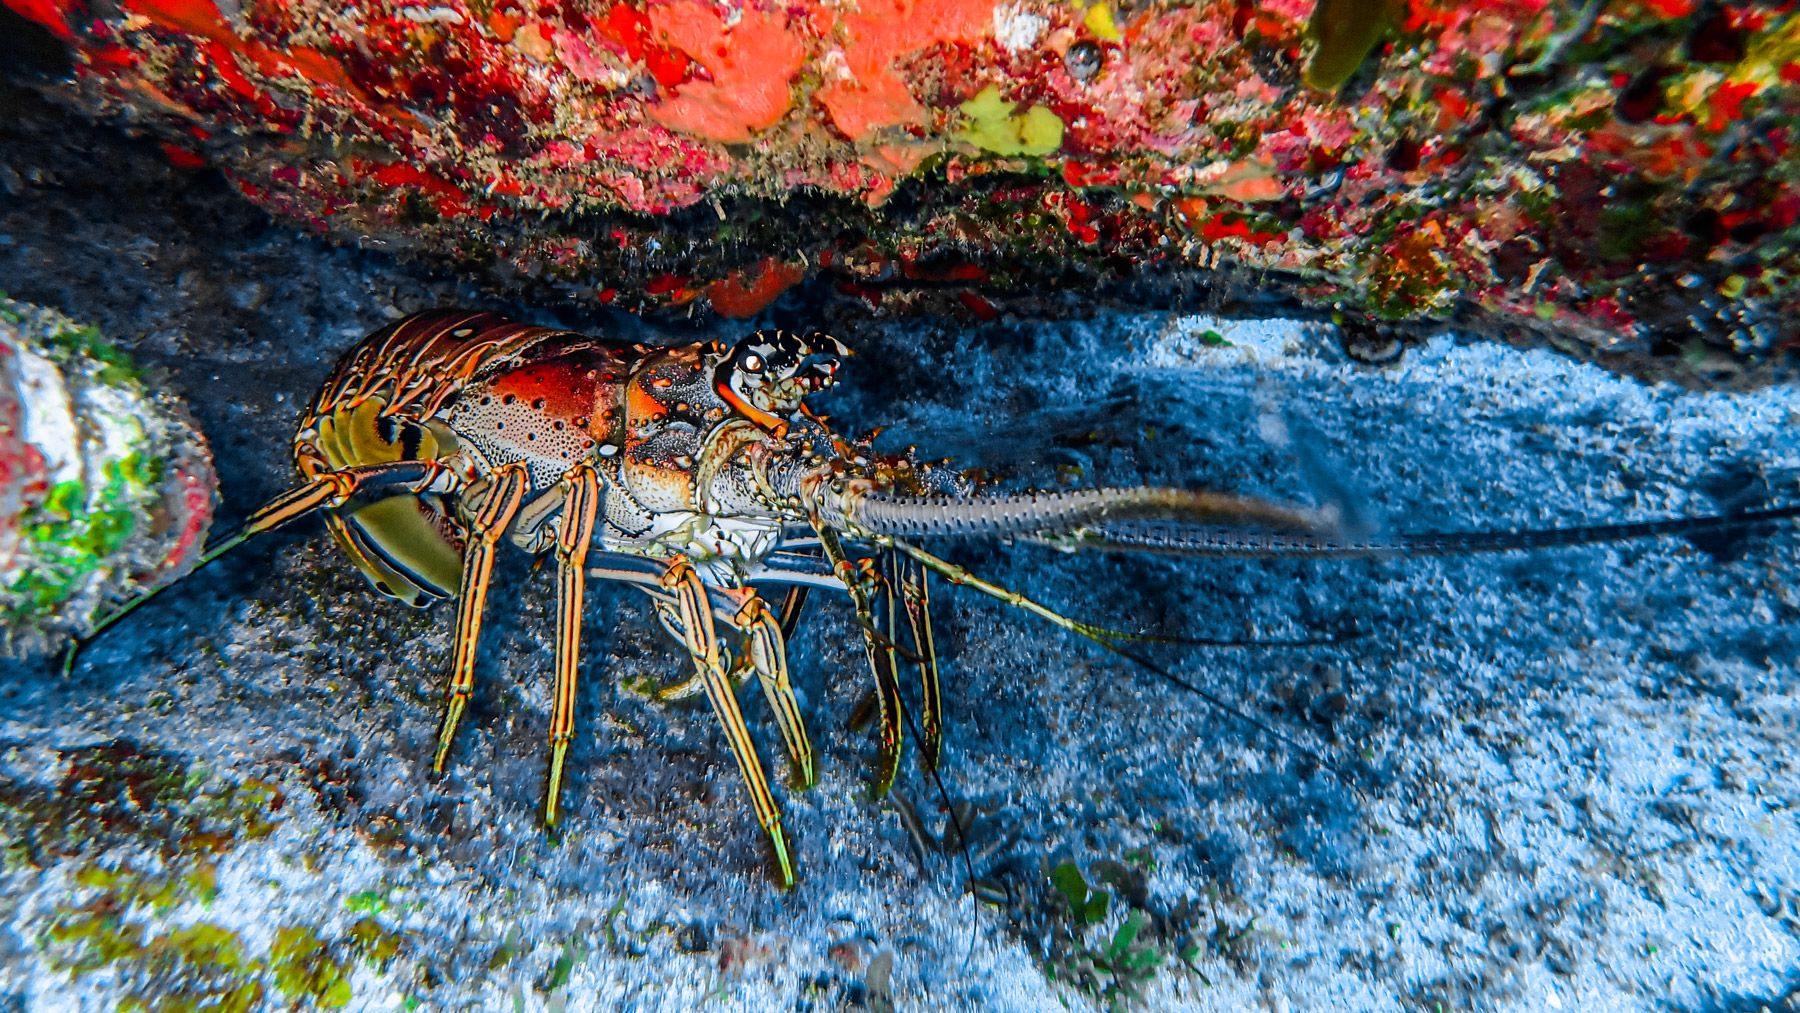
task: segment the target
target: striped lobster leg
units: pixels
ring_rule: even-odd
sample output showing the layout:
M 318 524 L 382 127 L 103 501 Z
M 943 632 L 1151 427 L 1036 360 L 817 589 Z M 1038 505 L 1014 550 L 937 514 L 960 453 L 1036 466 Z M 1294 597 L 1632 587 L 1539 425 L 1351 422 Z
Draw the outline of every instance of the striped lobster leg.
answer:
M 910 638 L 910 648 L 919 674 L 921 689 L 920 729 L 921 747 L 920 763 L 927 772 L 938 768 L 941 757 L 943 707 L 940 676 L 930 615 L 929 572 L 917 561 L 894 550 L 887 550 L 884 579 L 898 583 L 899 600 Z
M 302 485 L 283 492 L 253 512 L 238 531 L 206 549 L 190 575 L 256 536 L 269 532 L 317 511 L 337 509 L 357 499 L 372 499 L 447 491 L 453 479 L 450 473 L 438 462 L 413 460 L 356 466 L 321 472 Z M 84 637 L 72 642 L 64 657 L 63 670 L 65 677 L 71 674 L 81 649 L 173 583 L 134 598 L 95 623 L 93 629 Z
M 889 632 L 894 628 L 894 604 L 890 588 L 880 579 L 870 560 L 850 561 L 836 532 L 820 523 L 816 528 L 825 558 L 852 598 L 858 624 L 862 629 L 868 661 L 875 678 L 879 725 L 879 749 L 874 776 L 874 793 L 883 797 L 891 788 L 897 773 L 900 754 L 904 744 L 902 703 L 897 676 L 897 652 Z
M 721 595 L 740 606 L 729 621 L 746 636 L 744 663 L 753 669 L 774 714 L 787 751 L 794 766 L 795 781 L 803 789 L 816 785 L 816 768 L 814 754 L 792 687 L 786 652 L 786 641 L 778 618 L 756 591 L 747 587 L 721 590 Z
M 793 783 L 802 790 L 816 785 L 816 758 L 793 691 L 786 650 L 787 637 L 779 617 L 752 588 L 708 588 L 715 600 L 714 615 L 744 634 L 743 652 L 734 662 L 727 663 L 725 651 L 721 648 L 721 663 L 726 665 L 734 691 L 754 673 L 772 709 L 794 769 Z M 685 627 L 675 598 L 657 591 L 651 594 L 659 620 L 667 631 L 679 641 L 686 643 Z M 656 689 L 653 697 L 659 701 L 680 700 L 705 691 L 705 676 L 703 666 L 685 680 Z M 791 592 L 784 606 L 796 599 Z
M 678 555 L 670 560 L 662 581 L 663 589 L 674 596 L 682 640 L 698 667 L 706 693 L 724 731 L 747 788 L 755 815 L 770 841 L 777 864 L 779 882 L 785 889 L 795 883 L 793 866 L 781 824 L 781 814 L 770 791 L 767 778 L 750 737 L 722 659 L 706 587 L 689 559 Z
M 202 558 L 201 566 L 222 555 L 251 537 L 271 531 L 320 509 L 336 509 L 356 500 L 375 499 L 442 491 L 451 474 L 436 461 L 410 460 L 353 466 L 320 473 L 307 483 L 279 495 L 253 512 L 239 531 L 208 550 Z
M 442 774 L 458 723 L 473 692 L 473 669 L 497 543 L 516 517 L 528 485 L 528 475 L 523 465 L 515 464 L 498 469 L 484 501 L 470 522 L 462 569 L 449 688 L 433 763 L 433 770 Z
M 544 812 L 546 825 L 556 825 L 564 764 L 573 733 L 587 555 L 600 502 L 598 475 L 592 465 L 583 461 L 566 475 L 567 490 L 557 532 L 555 551 L 558 564 L 558 586 L 554 657 L 555 686 L 549 733 L 551 755 Z

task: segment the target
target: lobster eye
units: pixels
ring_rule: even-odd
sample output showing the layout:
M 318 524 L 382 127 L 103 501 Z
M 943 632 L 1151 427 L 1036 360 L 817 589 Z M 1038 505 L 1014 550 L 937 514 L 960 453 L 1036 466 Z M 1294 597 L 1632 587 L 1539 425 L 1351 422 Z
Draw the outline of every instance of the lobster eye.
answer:
M 758 373 L 762 371 L 764 367 L 764 360 L 758 355 L 754 353 L 750 353 L 745 356 L 741 363 L 742 367 L 746 372 L 753 373 Z

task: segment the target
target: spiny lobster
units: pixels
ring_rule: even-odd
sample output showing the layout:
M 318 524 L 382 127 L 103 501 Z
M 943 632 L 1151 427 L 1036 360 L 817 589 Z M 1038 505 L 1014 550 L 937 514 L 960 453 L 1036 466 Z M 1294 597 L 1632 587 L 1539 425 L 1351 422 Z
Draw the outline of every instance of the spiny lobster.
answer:
M 410 316 L 375 333 L 344 355 L 300 423 L 293 448 L 302 483 L 256 510 L 240 530 L 205 553 L 202 566 L 256 535 L 318 511 L 341 549 L 379 592 L 415 606 L 454 596 L 458 604 L 446 702 L 432 766 L 441 773 L 474 686 L 476 651 L 496 550 L 502 540 L 557 562 L 554 680 L 544 821 L 556 824 L 565 756 L 573 738 L 584 585 L 589 577 L 631 584 L 648 596 L 662 624 L 690 654 L 696 674 L 664 695 L 704 692 L 723 728 L 784 886 L 795 882 L 781 814 L 739 708 L 736 686 L 754 676 L 768 699 L 799 786 L 816 782 L 815 757 L 790 680 L 785 646 L 809 587 L 842 588 L 854 605 L 874 683 L 880 747 L 875 789 L 883 793 L 895 780 L 905 727 L 915 726 L 925 769 L 939 763 L 943 710 L 929 602 L 931 573 L 996 598 L 1137 661 L 1126 634 L 1081 622 L 926 551 L 912 539 L 978 537 L 1035 540 L 1068 549 L 1091 547 L 1195 555 L 1276 556 L 1493 551 L 1700 532 L 1800 516 L 1800 504 L 1722 515 L 1540 530 L 1408 535 L 1379 540 L 1346 537 L 1337 512 L 1197 490 L 1146 487 L 978 496 L 950 471 L 839 436 L 804 400 L 833 384 L 848 350 L 830 336 L 761 330 L 737 342 L 654 347 L 519 323 L 487 312 L 439 311 Z M 921 686 L 918 721 L 903 710 L 899 673 L 913 668 Z M 146 594 L 100 621 L 91 638 L 150 599 Z M 736 653 L 721 644 L 720 623 L 740 638 Z M 776 608 L 759 591 L 787 588 Z

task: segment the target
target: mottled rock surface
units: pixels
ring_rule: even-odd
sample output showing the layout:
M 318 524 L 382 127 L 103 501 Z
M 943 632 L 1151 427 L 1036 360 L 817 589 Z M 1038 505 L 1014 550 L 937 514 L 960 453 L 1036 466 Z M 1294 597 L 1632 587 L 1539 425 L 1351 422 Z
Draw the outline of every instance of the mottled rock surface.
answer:
M 796 636 L 796 681 L 825 766 L 819 788 L 782 794 L 802 882 L 775 891 L 727 753 L 704 709 L 653 704 L 635 687 L 678 674 L 683 663 L 635 594 L 594 593 L 564 833 L 538 828 L 551 633 L 548 582 L 514 555 L 503 560 L 477 694 L 447 777 L 428 775 L 450 616 L 381 602 L 310 524 L 231 555 L 98 641 L 72 679 L 9 661 L 0 684 L 0 996 L 36 1011 L 211 1001 L 219 1008 L 483 1009 L 1100 1008 L 1136 987 L 1150 1009 L 1728 1009 L 1791 1006 L 1800 987 L 1799 541 L 1791 528 L 1696 544 L 1678 540 L 1470 559 L 1187 563 L 998 546 L 944 546 L 960 563 L 1085 618 L 1130 629 L 1236 640 L 1321 640 L 1311 647 L 1151 648 L 1157 661 L 1238 715 L 996 604 L 946 588 L 938 598 L 949 712 L 944 791 L 978 819 L 967 837 L 985 906 L 971 900 L 935 789 L 910 764 L 893 800 L 868 798 L 869 733 L 848 726 L 868 679 L 847 607 L 820 596 Z M 1394 531 L 1667 515 L 1795 494 L 1800 393 L 1788 386 L 1731 394 L 1642 385 L 1557 356 L 1435 338 L 1381 369 L 1347 360 L 1330 328 L 1155 311 L 974 327 L 959 321 L 873 322 L 823 300 L 818 315 L 769 321 L 832 328 L 860 351 L 824 410 L 1017 483 L 1171 481 L 1302 500 L 1339 493 Z M 635 319 L 509 306 L 470 283 L 299 236 L 248 209 L 214 176 L 174 183 L 152 148 L 51 120 L 37 134 L 0 124 L 10 201 L 0 206 L 0 288 L 98 324 L 147 370 L 147 383 L 184 397 L 215 445 L 227 524 L 287 485 L 292 422 L 340 352 L 394 314 L 466 302 L 569 325 L 655 335 Z M 766 758 L 777 746 L 762 707 L 746 700 Z

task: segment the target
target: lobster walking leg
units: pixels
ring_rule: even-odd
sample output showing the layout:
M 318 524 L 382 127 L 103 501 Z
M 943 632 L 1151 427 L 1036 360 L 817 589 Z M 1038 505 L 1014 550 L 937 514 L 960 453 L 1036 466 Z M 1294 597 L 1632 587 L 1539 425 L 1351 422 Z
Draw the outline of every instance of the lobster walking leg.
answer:
M 469 524 L 469 537 L 464 556 L 448 696 L 433 763 L 434 771 L 443 772 L 457 725 L 472 694 L 474 664 L 496 545 L 517 514 L 529 483 L 525 466 L 515 464 L 498 469 L 486 499 Z
M 795 765 L 797 782 L 802 789 L 816 785 L 816 764 L 810 742 L 793 696 L 786 658 L 785 644 L 791 637 L 807 596 L 806 586 L 795 586 L 787 589 L 779 610 L 771 610 L 757 595 L 763 613 L 773 619 L 773 625 L 761 632 L 739 621 L 741 610 L 719 614 L 747 634 L 751 641 L 744 657 L 730 670 L 733 683 L 742 683 L 747 668 L 756 672 L 774 711 L 790 756 Z M 653 695 L 660 701 L 680 700 L 703 691 L 702 676 L 697 673 L 676 683 L 658 688 Z M 678 640 L 684 639 L 673 602 L 662 596 L 655 596 L 658 616 L 665 628 Z M 757 663 L 758 636 L 768 643 L 761 650 L 769 664 Z M 720 592 L 734 602 L 741 602 L 743 591 L 728 590 Z
M 564 476 L 568 485 L 559 524 L 555 549 L 558 565 L 558 590 L 554 660 L 555 686 L 549 733 L 551 755 L 545 805 L 545 824 L 556 825 L 564 764 L 573 732 L 583 601 L 585 590 L 585 564 L 600 499 L 597 472 L 585 461 Z
M 688 699 L 704 690 L 702 672 L 698 668 L 693 674 L 672 684 L 658 686 L 653 693 L 653 698 L 659 702 L 670 702 Z M 658 617 L 665 630 L 682 643 L 686 643 L 686 635 L 676 603 L 665 598 L 658 598 L 655 606 Z
M 921 711 L 920 715 L 921 763 L 926 770 L 936 770 L 941 757 L 942 721 L 942 702 L 941 685 L 929 610 L 929 573 L 915 560 L 889 549 L 887 567 L 890 578 L 899 582 L 899 595 L 908 627 L 921 681 Z
M 808 594 L 808 588 L 803 585 L 789 587 L 777 612 L 779 630 L 784 639 L 791 639 L 801 616 Z
M 746 635 L 744 651 L 733 663 L 721 648 L 721 662 L 727 669 L 734 692 L 754 672 L 775 715 L 787 751 L 794 765 L 794 783 L 802 789 L 816 785 L 816 761 L 792 687 L 786 655 L 786 639 L 778 619 L 756 592 L 748 588 L 715 588 L 712 593 L 729 607 L 715 608 L 715 615 Z M 664 702 L 684 699 L 705 691 L 705 669 L 697 667 L 694 675 L 655 690 L 653 698 Z M 670 596 L 653 595 L 659 620 L 676 639 L 685 643 L 686 636 L 677 604 Z
M 348 500 L 366 479 L 347 471 L 325 473 L 307 484 L 286 491 L 253 512 L 239 531 L 208 551 L 208 555 L 222 552 L 250 537 L 273 530 L 318 509 L 340 505 Z
M 884 598 L 882 611 L 878 614 L 870 592 L 881 587 L 865 569 L 848 560 L 836 532 L 819 523 L 816 527 L 826 559 L 851 596 L 858 624 L 862 629 L 868 660 L 876 681 L 880 750 L 875 771 L 874 790 L 877 796 L 885 795 L 894 782 L 904 741 L 899 686 L 895 672 L 897 659 L 891 638 L 885 633 L 893 627 L 891 593 Z M 877 619 L 887 619 L 886 626 L 878 626 Z
M 742 604 L 731 620 L 733 625 L 745 634 L 747 661 L 754 670 L 775 717 L 788 753 L 795 766 L 796 780 L 803 789 L 817 784 L 814 755 L 793 690 L 787 661 L 785 641 L 778 619 L 759 595 L 752 588 L 726 589 L 724 595 Z
M 689 559 L 679 555 L 671 561 L 663 579 L 664 588 L 675 596 L 683 643 L 695 660 L 709 699 L 722 726 L 746 784 L 754 812 L 770 840 L 778 864 L 780 881 L 785 888 L 794 884 L 794 873 L 781 823 L 781 817 L 722 662 L 706 588 Z

